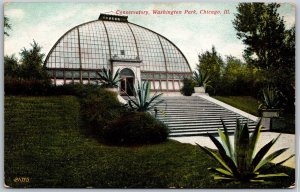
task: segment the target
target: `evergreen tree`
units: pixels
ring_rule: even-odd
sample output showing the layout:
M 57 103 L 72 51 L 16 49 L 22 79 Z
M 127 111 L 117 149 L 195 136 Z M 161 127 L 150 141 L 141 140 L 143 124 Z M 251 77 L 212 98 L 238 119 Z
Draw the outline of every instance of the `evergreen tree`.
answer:
M 21 59 L 21 77 L 25 79 L 45 80 L 49 79 L 47 74 L 46 69 L 43 65 L 43 61 L 44 55 L 41 51 L 42 47 L 36 43 L 33 39 L 33 43 L 31 45 L 31 49 L 29 49 L 23 48 L 20 53 Z
M 15 78 L 19 76 L 19 68 L 20 68 L 18 64 L 18 59 L 14 56 L 16 55 L 7 56 L 7 54 L 4 58 L 4 73 L 5 77 L 11 77 Z

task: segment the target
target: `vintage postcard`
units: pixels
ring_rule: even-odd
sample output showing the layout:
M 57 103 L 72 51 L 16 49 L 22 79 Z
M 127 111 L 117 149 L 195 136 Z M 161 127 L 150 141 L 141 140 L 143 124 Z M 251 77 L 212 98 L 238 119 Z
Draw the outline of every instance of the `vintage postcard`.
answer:
M 175 188 L 194 189 L 243 189 L 296 188 L 295 172 L 296 168 L 295 101 L 295 20 L 296 5 L 291 3 L 270 2 L 162 2 L 153 3 L 123 2 L 115 3 L 9 2 L 4 3 L 4 173 L 6 188 L 154 188 L 171 189 Z

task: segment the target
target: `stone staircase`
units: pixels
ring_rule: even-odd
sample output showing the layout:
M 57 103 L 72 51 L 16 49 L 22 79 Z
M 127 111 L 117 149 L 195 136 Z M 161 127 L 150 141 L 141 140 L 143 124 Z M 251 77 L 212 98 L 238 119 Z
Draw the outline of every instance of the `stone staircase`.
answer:
M 235 129 L 236 125 L 236 119 L 240 119 L 240 122 L 244 123 L 248 122 L 249 127 L 250 131 L 255 128 L 256 122 L 238 114 L 212 102 L 200 97 L 196 96 L 172 96 L 168 97 L 161 97 L 166 101 L 158 105 L 157 108 L 165 112 L 165 115 L 159 111 L 156 116 L 162 121 L 168 125 L 170 132 L 170 137 L 190 136 L 194 136 L 205 135 L 208 133 L 214 134 L 218 133 L 217 128 L 221 128 L 223 130 L 221 119 L 225 122 L 229 133 L 233 133 Z

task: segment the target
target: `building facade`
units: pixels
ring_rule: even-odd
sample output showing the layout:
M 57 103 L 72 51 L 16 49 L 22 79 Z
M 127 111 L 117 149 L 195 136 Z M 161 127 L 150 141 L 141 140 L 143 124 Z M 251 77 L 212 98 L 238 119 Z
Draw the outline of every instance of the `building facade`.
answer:
M 149 81 L 151 86 L 151 91 L 155 91 L 171 93 L 178 93 L 182 85 L 183 78 L 192 76 L 192 72 L 189 63 L 181 51 L 173 43 L 163 36 L 147 28 L 128 22 L 128 16 L 118 16 L 114 15 L 100 14 L 99 19 L 81 24 L 69 30 L 57 41 L 48 54 L 44 63 L 52 79 L 54 84 L 73 83 L 92 83 L 99 80 L 97 73 L 103 68 L 110 69 L 115 73 L 119 68 L 121 79 L 119 89 L 120 93 L 126 92 L 130 94 L 130 87 L 134 87 L 137 82 L 145 81 Z

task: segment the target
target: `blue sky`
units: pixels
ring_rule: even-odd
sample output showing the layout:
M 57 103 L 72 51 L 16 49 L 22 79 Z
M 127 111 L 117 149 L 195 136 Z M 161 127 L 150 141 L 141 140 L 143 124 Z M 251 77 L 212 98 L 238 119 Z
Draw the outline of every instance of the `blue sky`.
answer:
M 237 3 L 204 3 L 199 3 L 109 3 L 18 3 L 6 3 L 4 7 L 4 14 L 9 17 L 12 28 L 9 37 L 5 37 L 4 42 L 4 55 L 18 54 L 23 47 L 28 47 L 34 38 L 43 48 L 43 51 L 46 55 L 56 41 L 68 30 L 75 26 L 85 22 L 97 19 L 100 13 L 110 12 L 111 13 L 118 10 L 127 11 L 132 11 L 173 10 L 181 11 L 190 10 L 196 10 L 198 14 L 194 15 L 181 14 L 179 15 L 156 15 L 152 14 L 148 15 L 129 15 L 129 21 L 146 27 L 163 35 L 177 45 L 187 58 L 192 68 L 195 67 L 198 61 L 198 54 L 211 49 L 213 44 L 222 56 L 228 55 L 232 55 L 242 59 L 242 55 L 244 47 L 241 40 L 237 39 L 235 31 L 232 24 L 236 10 Z M 295 7 L 291 4 L 283 4 L 279 10 L 280 15 L 283 16 L 287 27 L 291 27 L 295 21 Z M 212 15 L 214 14 L 199 14 L 199 10 L 220 11 L 229 10 L 231 14 Z

